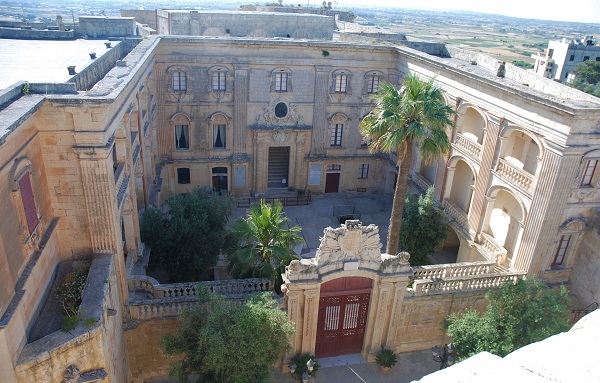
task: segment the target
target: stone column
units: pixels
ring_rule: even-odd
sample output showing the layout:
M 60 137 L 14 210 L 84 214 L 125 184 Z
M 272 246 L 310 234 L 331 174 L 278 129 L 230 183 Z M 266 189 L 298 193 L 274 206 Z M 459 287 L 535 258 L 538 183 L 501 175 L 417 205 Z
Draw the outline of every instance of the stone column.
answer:
M 303 325 L 302 342 L 301 353 L 309 353 L 314 354 L 316 345 L 316 338 L 319 302 L 320 296 L 320 291 L 317 285 L 317 288 L 304 290 L 304 310 Z
M 305 138 L 303 133 L 297 133 L 295 142 L 295 146 L 296 156 L 295 155 L 294 183 L 298 189 L 306 189 L 307 185 L 307 180 L 304 171 L 304 148 Z
M 485 197 L 488 187 L 493 166 L 494 158 L 494 154 L 497 150 L 499 129 L 501 123 L 500 119 L 494 116 L 489 116 L 489 120 L 487 128 L 484 134 L 484 140 L 482 148 L 482 154 L 479 173 L 476 176 L 474 192 L 472 196 L 471 208 L 468 217 L 469 227 L 471 232 L 475 232 L 482 218 L 484 212 L 483 208 Z
M 315 96 L 313 112 L 313 128 L 312 151 L 312 155 L 324 155 L 329 139 L 327 136 L 328 129 L 327 110 L 326 106 L 327 106 L 329 99 L 329 87 L 330 67 L 326 66 L 316 66 L 315 87 Z

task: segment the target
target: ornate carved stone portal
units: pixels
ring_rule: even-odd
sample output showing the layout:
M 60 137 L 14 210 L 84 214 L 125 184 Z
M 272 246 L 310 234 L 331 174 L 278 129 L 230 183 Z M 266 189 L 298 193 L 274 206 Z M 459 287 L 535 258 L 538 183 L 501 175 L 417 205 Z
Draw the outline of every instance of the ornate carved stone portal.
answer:
M 405 292 L 411 270 L 408 261 L 409 256 L 406 252 L 396 255 L 382 254 L 378 227 L 374 225 L 363 226 L 359 220 L 349 220 L 339 228 L 326 227 L 315 258 L 292 261 L 283 275 L 284 283 L 282 289 L 286 295 L 284 305 L 287 309 L 289 319 L 295 324 L 296 334 L 293 339 L 292 355 L 299 352 L 315 353 L 316 337 L 318 330 L 318 318 L 321 289 L 321 284 L 341 278 L 354 277 L 368 278 L 373 281 L 361 354 L 368 359 L 373 359 L 373 355 L 382 346 L 394 349 L 398 343 L 395 335 L 396 321 L 401 311 Z

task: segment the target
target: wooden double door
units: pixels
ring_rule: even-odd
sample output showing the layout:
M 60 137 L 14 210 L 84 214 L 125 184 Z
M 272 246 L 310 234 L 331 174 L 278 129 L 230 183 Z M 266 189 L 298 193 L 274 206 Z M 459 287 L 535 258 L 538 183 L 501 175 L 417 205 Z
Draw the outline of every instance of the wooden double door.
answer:
M 372 285 L 372 280 L 368 278 L 354 277 L 348 277 L 338 279 L 322 284 L 319 306 L 318 324 L 315 353 L 316 357 L 328 357 L 340 355 L 360 353 L 363 345 L 369 303 Z

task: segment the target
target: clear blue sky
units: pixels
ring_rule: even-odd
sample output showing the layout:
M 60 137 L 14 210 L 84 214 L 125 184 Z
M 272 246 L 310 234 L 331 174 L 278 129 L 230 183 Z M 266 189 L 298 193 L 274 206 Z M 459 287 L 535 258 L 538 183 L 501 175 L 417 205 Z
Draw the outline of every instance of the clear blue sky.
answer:
M 402 8 L 464 10 L 486 13 L 506 15 L 516 17 L 568 21 L 600 23 L 600 0 L 569 0 L 565 1 L 551 0 L 542 1 L 538 0 L 378 0 L 374 2 L 367 0 L 337 0 L 339 7 L 349 7 L 353 5 L 375 5 Z M 310 4 L 319 4 L 323 1 L 312 0 Z

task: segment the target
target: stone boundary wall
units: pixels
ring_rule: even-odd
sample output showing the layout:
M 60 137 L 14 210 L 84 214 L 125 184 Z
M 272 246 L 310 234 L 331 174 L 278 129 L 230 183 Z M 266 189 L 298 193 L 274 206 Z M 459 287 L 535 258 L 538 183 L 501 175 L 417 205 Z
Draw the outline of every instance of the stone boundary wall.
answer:
M 399 314 L 398 325 L 395 335 L 398 346 L 395 351 L 399 353 L 426 350 L 436 345 L 442 345 L 450 341 L 441 326 L 442 322 L 447 315 L 453 312 L 463 312 L 469 309 L 475 309 L 483 312 L 489 303 L 485 298 L 486 290 L 469 292 L 439 295 L 414 297 L 406 296 Z
M 435 56 L 448 57 L 448 52 L 445 44 L 437 43 L 407 40 L 406 36 L 398 34 L 378 33 L 354 32 L 341 32 L 337 35 L 339 36 L 339 41 L 346 42 L 369 43 L 390 43 L 397 46 L 405 46 Z
M 532 89 L 564 99 L 575 101 L 585 101 L 594 103 L 598 103 L 598 98 L 555 81 L 551 81 L 528 70 L 506 63 L 506 67 L 505 78 L 510 79 Z M 477 65 L 496 73 L 500 63 L 498 59 L 487 55 L 462 49 L 455 46 L 446 46 L 449 56 L 469 63 L 476 62 Z
M 27 29 L 0 27 L 0 38 L 9 39 L 20 39 L 43 40 L 74 40 L 76 36 L 75 35 L 75 31 L 45 30 Z
M 118 42 L 114 42 L 110 52 L 104 54 L 96 59 L 90 64 L 70 79 L 69 82 L 74 82 L 78 91 L 85 91 L 90 89 L 108 73 L 112 69 L 115 67 L 117 61 L 125 57 L 142 39 L 136 38 L 129 38 Z
M 282 37 L 332 40 L 335 21 L 332 17 L 328 17 L 315 15 L 248 12 L 200 12 L 196 11 L 186 12 L 180 12 L 158 11 L 158 25 L 156 29 L 162 34 L 169 30 L 171 35 L 211 36 L 254 37 Z M 166 21 L 169 25 L 165 26 Z
M 123 37 L 136 35 L 136 28 L 135 19 L 132 17 L 106 17 L 80 16 L 79 21 L 75 28 L 76 34 L 79 36 L 86 36 L 89 38 L 114 37 Z
M 111 254 L 96 255 L 92 262 L 82 299 L 80 310 L 82 317 L 96 321 L 90 326 L 81 323 L 72 331 L 65 333 L 59 330 L 25 346 L 19 358 L 15 371 L 20 382 L 53 383 L 62 382 L 67 368 L 74 365 L 85 376 L 94 376 L 108 383 L 126 382 L 127 368 L 125 350 L 125 345 L 122 327 L 122 313 L 118 304 L 118 295 L 115 272 Z M 115 309 L 114 314 L 108 312 Z
M 131 17 L 135 18 L 136 22 L 147 25 L 153 29 L 157 29 L 157 10 L 142 10 L 126 9 L 122 9 L 118 12 L 120 12 L 121 17 Z
M 8 104 L 21 97 L 22 95 L 22 88 L 26 81 L 20 81 L 0 91 L 0 110 L 2 110 L 6 104 Z

